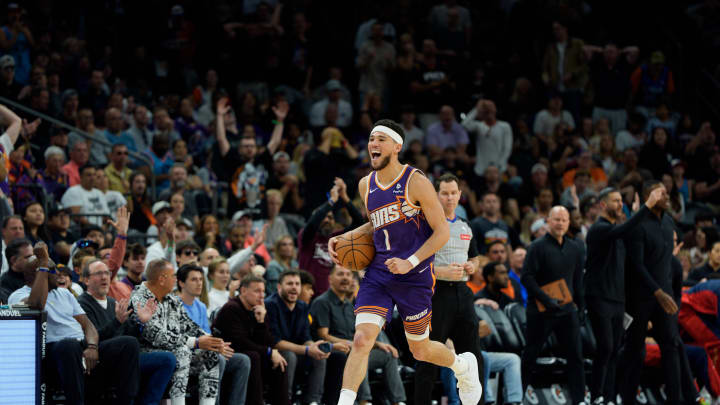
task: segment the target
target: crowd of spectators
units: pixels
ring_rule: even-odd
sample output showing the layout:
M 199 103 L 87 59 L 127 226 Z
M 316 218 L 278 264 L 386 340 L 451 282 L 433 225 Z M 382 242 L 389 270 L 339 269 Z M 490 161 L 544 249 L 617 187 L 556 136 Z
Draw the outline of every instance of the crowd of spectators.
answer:
M 131 395 L 143 403 L 156 403 L 163 394 L 175 401 L 190 393 L 187 375 L 195 375 L 195 394 L 201 401 L 262 404 L 265 391 L 277 405 L 293 400 L 296 378 L 304 372 L 311 383 L 299 402 L 334 404 L 354 328 L 352 302 L 358 279 L 331 261 L 326 245 L 331 235 L 367 221 L 356 182 L 370 171 L 366 146 L 370 128 L 380 118 L 394 118 L 406 132 L 401 161 L 419 168 L 432 180 L 450 172 L 460 179 L 461 200 L 456 214 L 470 222 L 482 255 L 494 264 L 468 281 L 480 304 L 496 306 L 527 299 L 520 278 L 526 245 L 547 232 L 545 221 L 553 205 L 565 205 L 571 213 L 570 236 L 582 239 L 599 215 L 598 191 L 609 185 L 622 190 L 626 216 L 643 180 L 661 179 L 671 196 L 673 217 L 685 243 L 678 255 L 690 280 L 700 281 L 720 268 L 716 219 L 720 211 L 720 148 L 709 117 L 691 115 L 678 94 L 678 80 L 664 49 L 618 35 L 584 37 L 584 21 L 598 22 L 587 3 L 504 1 L 492 5 L 452 0 L 383 2 L 363 1 L 358 15 L 348 16 L 339 4 L 247 0 L 204 5 L 195 2 L 153 3 L 145 8 L 131 2 L 89 2 L 86 9 L 70 5 L 7 3 L 0 34 L 0 114 L 2 253 L 0 302 L 57 303 L 48 343 L 55 344 L 60 383 L 70 399 L 82 398 L 82 372 L 78 358 L 114 357 L 109 342 L 130 347 L 128 368 L 97 372 L 106 378 L 155 382 L 111 387 L 118 402 Z M 390 403 L 407 400 L 397 367 L 403 355 L 385 335 L 370 355 L 371 369 L 382 368 Z M 508 33 L 502 53 L 492 46 L 495 30 Z M 369 385 L 363 384 L 358 399 L 372 401 Z M 67 339 L 82 339 L 82 346 L 68 345 Z M 15 107 L 14 102 L 31 109 L 41 116 Z M 530 28 L 542 33 L 530 41 Z

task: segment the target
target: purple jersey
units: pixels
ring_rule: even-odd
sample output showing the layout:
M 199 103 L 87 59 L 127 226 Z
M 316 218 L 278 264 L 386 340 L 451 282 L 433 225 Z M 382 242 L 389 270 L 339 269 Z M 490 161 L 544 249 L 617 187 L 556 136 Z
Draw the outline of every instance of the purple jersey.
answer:
M 405 259 L 416 252 L 432 234 L 433 230 L 428 223 L 420 207 L 414 204 L 408 197 L 408 185 L 411 174 L 421 171 L 406 164 L 396 179 L 390 184 L 386 186 L 381 185 L 377 179 L 377 174 L 374 170 L 370 175 L 365 200 L 374 231 L 373 237 L 375 249 L 375 257 L 368 267 L 387 270 L 384 262 L 390 258 Z M 430 256 L 415 267 L 411 272 L 417 272 L 428 266 L 433 260 L 434 256 Z

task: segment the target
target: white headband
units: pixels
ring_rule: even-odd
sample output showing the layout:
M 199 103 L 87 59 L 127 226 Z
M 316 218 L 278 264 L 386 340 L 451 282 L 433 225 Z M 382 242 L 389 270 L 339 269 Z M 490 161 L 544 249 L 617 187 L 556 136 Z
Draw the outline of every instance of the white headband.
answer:
M 397 132 L 390 128 L 382 125 L 376 125 L 371 132 L 371 135 L 376 132 L 380 132 L 388 136 L 392 139 L 397 143 L 401 145 L 403 144 L 403 140 L 402 138 Z

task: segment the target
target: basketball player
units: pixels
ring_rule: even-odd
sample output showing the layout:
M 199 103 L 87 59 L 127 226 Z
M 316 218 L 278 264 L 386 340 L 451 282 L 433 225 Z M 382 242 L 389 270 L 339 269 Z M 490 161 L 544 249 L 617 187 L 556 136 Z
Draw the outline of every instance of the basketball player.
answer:
M 382 327 L 391 320 L 393 308 L 397 307 L 404 324 L 407 341 L 415 359 L 453 369 L 458 380 L 459 395 L 463 405 L 476 405 L 482 396 L 476 356 L 469 352 L 456 355 L 443 344 L 429 339 L 429 328 L 432 312 L 431 304 L 435 281 L 432 256 L 449 240 L 449 229 L 444 213 L 433 186 L 427 178 L 415 168 L 400 163 L 398 159 L 404 140 L 404 130 L 392 120 L 379 120 L 371 132 L 368 147 L 373 172 L 359 181 L 359 191 L 364 200 L 371 221 L 357 228 L 353 232 L 372 234 L 376 253 L 361 282 L 355 305 L 356 327 L 352 349 L 346 363 L 338 405 L 351 405 L 355 402 L 357 390 L 367 371 L 368 356 Z M 334 261 L 339 263 L 334 247 L 340 237 L 348 237 L 350 233 L 329 239 L 328 250 Z

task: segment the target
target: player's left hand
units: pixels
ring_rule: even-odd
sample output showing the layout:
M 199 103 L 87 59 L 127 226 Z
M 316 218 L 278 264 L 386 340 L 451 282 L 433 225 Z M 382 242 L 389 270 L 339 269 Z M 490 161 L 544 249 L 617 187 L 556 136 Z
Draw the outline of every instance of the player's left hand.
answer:
M 384 264 L 385 264 L 390 272 L 396 274 L 407 274 L 413 268 L 412 264 L 408 261 L 403 259 L 395 258 L 391 258 L 386 260 Z

